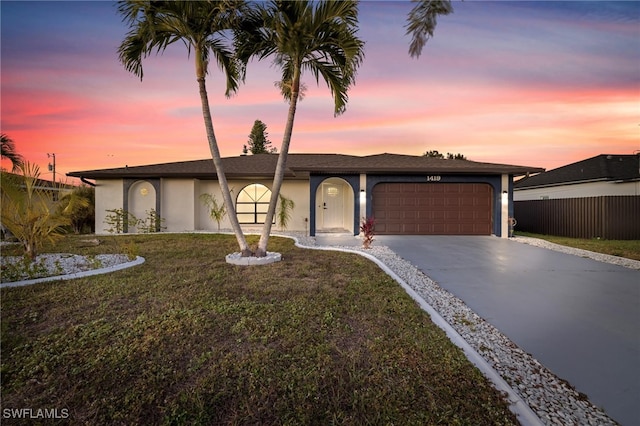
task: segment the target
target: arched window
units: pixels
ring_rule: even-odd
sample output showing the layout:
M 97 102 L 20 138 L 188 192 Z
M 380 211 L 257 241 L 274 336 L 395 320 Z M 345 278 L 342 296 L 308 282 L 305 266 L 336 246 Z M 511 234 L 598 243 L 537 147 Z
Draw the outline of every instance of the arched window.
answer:
M 268 209 L 271 195 L 271 190 L 267 187 L 261 184 L 250 184 L 242 189 L 238 195 L 236 202 L 236 206 L 238 221 L 242 224 L 260 224 L 264 223 Z

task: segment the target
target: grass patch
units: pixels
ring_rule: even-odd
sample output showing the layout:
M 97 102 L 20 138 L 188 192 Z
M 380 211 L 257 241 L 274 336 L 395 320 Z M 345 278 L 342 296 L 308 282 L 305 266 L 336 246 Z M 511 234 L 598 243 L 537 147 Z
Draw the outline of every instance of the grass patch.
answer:
M 225 264 L 223 256 L 237 249 L 234 237 L 225 235 L 157 235 L 105 237 L 98 247 L 83 247 L 79 237 L 67 237 L 56 250 L 84 254 L 113 253 L 127 245 L 147 259 L 143 265 L 101 276 L 2 290 L 2 408 L 66 408 L 73 424 L 400 424 L 495 425 L 518 424 L 504 399 L 405 292 L 373 263 L 357 255 L 297 249 L 291 240 L 272 237 L 269 249 L 283 254 L 283 262 L 259 267 L 242 267 Z
M 523 236 L 542 239 L 554 243 L 570 247 L 582 249 L 600 253 L 622 257 L 636 260 L 640 260 L 640 240 L 611 240 L 592 238 L 594 239 L 583 239 L 546 235 L 523 232 L 516 232 L 516 236 Z

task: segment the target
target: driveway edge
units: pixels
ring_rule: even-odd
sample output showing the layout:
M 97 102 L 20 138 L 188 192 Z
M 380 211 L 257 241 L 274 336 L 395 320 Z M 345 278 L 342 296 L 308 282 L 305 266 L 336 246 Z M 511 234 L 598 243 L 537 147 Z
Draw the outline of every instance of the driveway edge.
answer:
M 528 405 L 499 374 L 496 370 L 492 368 L 480 354 L 474 350 L 464 338 L 431 306 L 400 277 L 385 264 L 374 256 L 361 251 L 335 247 L 307 246 L 300 243 L 295 236 L 282 236 L 293 239 L 297 247 L 306 249 L 344 252 L 358 254 L 376 263 L 381 269 L 402 286 L 409 296 L 417 302 L 422 309 L 430 315 L 432 321 L 443 330 L 451 341 L 462 350 L 469 361 L 475 366 L 492 382 L 496 389 L 506 394 L 510 405 L 510 410 L 516 415 L 522 426 L 540 426 L 545 425 Z

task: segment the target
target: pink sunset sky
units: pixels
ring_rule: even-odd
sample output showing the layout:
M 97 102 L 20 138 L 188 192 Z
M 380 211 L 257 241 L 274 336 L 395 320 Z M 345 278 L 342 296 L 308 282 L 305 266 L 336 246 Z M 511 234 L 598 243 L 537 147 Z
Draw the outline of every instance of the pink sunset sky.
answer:
M 364 2 L 360 4 L 360 37 L 366 42 L 365 58 L 350 94 L 346 113 L 334 118 L 331 94 L 323 82 L 318 86 L 311 75 L 306 75 L 307 95 L 298 107 L 290 153 L 338 153 L 364 155 L 386 152 L 419 155 L 429 150 L 464 154 L 470 160 L 542 167 L 550 169 L 600 154 L 631 154 L 640 150 L 640 2 L 455 2 L 453 14 L 439 19 L 434 38 L 428 42 L 419 60 L 408 57 L 409 37 L 404 34 L 405 18 L 412 6 L 409 2 Z M 210 158 L 193 64 L 182 44 L 173 45 L 163 55 L 145 60 L 143 81 L 128 73 L 118 61 L 116 50 L 127 30 L 111 2 L 2 2 L 1 127 L 27 160 L 40 165 L 44 178 L 49 179 L 47 153 L 56 153 L 57 181 L 67 172 Z M 222 74 L 212 67 L 208 87 L 216 135 L 223 156 L 240 155 L 255 119 L 263 120 L 273 146 L 280 147 L 288 109 L 274 85 L 280 74 L 268 61 L 249 65 L 246 82 L 232 98 L 225 99 Z

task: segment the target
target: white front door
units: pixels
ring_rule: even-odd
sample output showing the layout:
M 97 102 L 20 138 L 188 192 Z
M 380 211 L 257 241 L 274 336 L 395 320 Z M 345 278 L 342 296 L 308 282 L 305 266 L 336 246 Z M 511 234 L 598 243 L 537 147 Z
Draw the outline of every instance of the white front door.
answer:
M 322 183 L 322 200 L 323 228 L 326 230 L 340 228 L 340 229 L 344 228 L 344 212 L 343 207 L 344 189 L 343 185 L 341 185 L 330 183 Z

